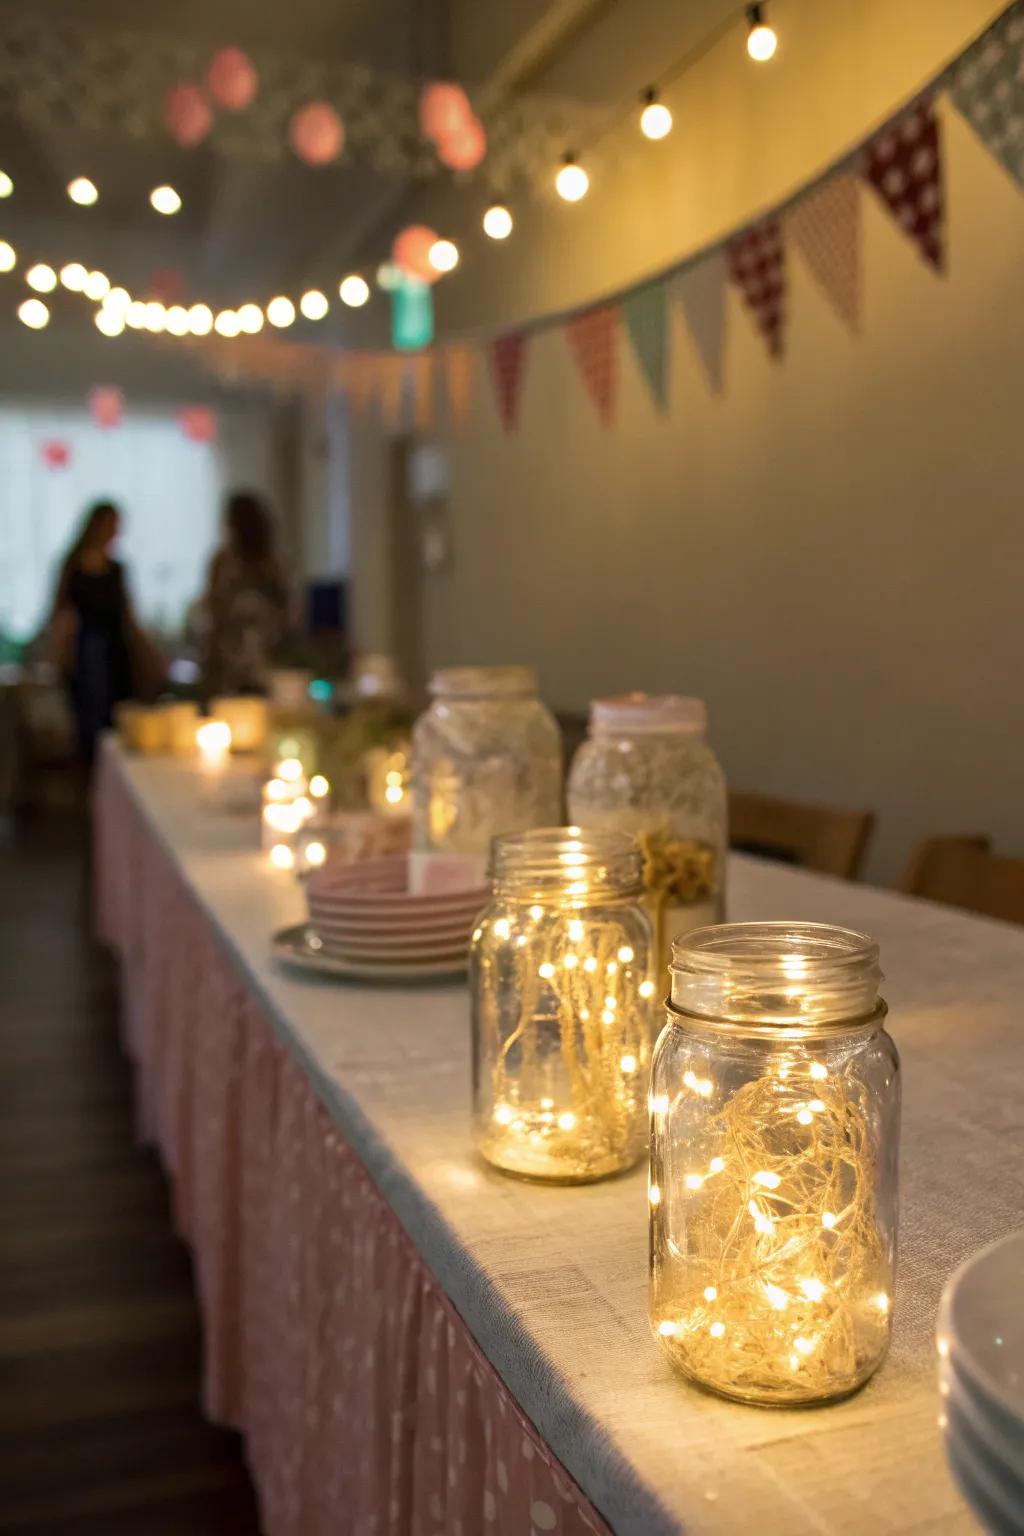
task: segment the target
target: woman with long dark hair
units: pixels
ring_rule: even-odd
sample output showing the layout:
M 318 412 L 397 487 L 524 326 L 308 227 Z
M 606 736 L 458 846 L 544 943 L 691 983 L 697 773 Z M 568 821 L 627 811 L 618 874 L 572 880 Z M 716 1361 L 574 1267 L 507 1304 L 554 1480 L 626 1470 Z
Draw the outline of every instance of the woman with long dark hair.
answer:
M 88 509 L 60 568 L 50 622 L 58 663 L 68 686 L 82 756 L 88 764 L 92 762 L 99 733 L 110 725 L 114 705 L 132 695 L 132 637 L 138 628 L 131 608 L 123 568 L 110 552 L 121 522 L 119 509 L 110 501 L 100 501 Z
M 264 692 L 275 652 L 284 636 L 289 619 L 289 594 L 284 572 L 275 552 L 272 520 L 262 499 L 254 493 L 241 490 L 230 495 L 225 510 L 225 542 L 212 559 L 202 604 L 206 630 L 202 687 L 207 695 Z

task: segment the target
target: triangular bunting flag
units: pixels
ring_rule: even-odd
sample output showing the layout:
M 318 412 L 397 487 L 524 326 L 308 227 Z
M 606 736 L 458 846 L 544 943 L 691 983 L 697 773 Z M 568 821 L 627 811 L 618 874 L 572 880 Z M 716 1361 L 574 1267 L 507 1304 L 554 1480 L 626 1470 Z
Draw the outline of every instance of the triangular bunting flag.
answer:
M 453 429 L 458 430 L 464 426 L 468 416 L 471 396 L 474 353 L 469 345 L 451 345 L 444 352 L 444 374 L 449 423 Z
M 924 98 L 866 145 L 864 156 L 864 176 L 928 264 L 938 271 L 944 268 L 943 209 L 943 186 L 938 127 L 932 99 Z
M 786 310 L 786 289 L 785 256 L 780 224 L 775 218 L 770 218 L 742 233 L 729 242 L 726 248 L 730 277 L 740 290 L 773 357 L 780 357 L 783 351 Z
M 861 238 L 860 187 L 856 176 L 837 173 L 799 201 L 785 218 L 786 233 L 799 250 L 804 261 L 842 321 L 853 333 L 859 329 L 861 290 Z
M 611 425 L 615 411 L 617 388 L 617 358 L 616 337 L 618 313 L 614 306 L 603 306 L 582 312 L 565 324 L 568 346 L 580 371 L 587 389 L 605 426 Z
M 953 102 L 993 155 L 1019 184 L 1024 185 L 1024 2 L 1017 0 L 961 59 L 952 71 L 950 91 Z
M 507 433 L 517 425 L 523 371 L 526 349 L 526 337 L 523 333 L 511 332 L 498 337 L 492 342 L 490 352 L 495 395 L 500 418 Z
M 709 387 L 714 394 L 721 393 L 723 386 L 723 353 L 725 306 L 724 300 L 726 271 L 724 254 L 717 249 L 688 267 L 673 280 L 672 290 L 681 305 L 686 326 L 694 344 Z
M 663 281 L 658 281 L 634 291 L 623 300 L 621 306 L 624 321 L 636 359 L 658 408 L 663 410 L 666 405 L 668 348 L 668 332 L 666 306 L 666 289 Z

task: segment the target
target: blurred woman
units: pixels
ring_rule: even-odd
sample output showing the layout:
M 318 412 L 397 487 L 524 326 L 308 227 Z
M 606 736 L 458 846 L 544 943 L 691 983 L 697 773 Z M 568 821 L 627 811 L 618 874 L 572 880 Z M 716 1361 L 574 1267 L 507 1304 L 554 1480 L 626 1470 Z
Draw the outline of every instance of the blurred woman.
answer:
M 82 756 L 91 764 L 100 732 L 110 725 L 114 705 L 132 695 L 132 651 L 134 635 L 142 635 L 131 608 L 123 568 L 110 552 L 120 526 L 120 510 L 107 500 L 90 507 L 61 566 L 50 622 L 58 663 L 68 685 Z
M 253 492 L 235 492 L 229 497 L 225 515 L 225 537 L 223 547 L 213 556 L 201 605 L 205 633 L 203 683 L 206 696 L 265 691 L 274 655 L 286 632 L 289 618 L 289 592 L 283 569 L 275 553 L 272 523 L 264 502 Z

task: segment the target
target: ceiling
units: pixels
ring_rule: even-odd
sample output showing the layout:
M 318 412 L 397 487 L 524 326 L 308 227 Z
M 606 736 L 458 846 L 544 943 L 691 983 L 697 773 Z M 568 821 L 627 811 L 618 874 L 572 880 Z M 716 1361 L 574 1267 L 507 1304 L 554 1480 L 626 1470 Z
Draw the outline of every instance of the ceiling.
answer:
M 15 179 L 16 195 L 0 204 L 0 233 L 28 260 L 82 261 L 143 297 L 155 274 L 171 268 L 181 273 L 184 300 L 230 305 L 320 285 L 333 298 L 339 276 L 359 266 L 369 277 L 437 168 L 415 134 L 415 96 L 422 79 L 446 74 L 465 81 L 488 127 L 493 147 L 484 171 L 464 180 L 474 204 L 498 176 L 530 176 L 529 160 L 500 151 L 529 140 L 546 167 L 579 123 L 586 129 L 737 8 L 727 0 L 443 0 L 148 0 L 130 9 L 114 0 L 0 0 L 0 166 Z M 161 122 L 162 95 L 178 79 L 200 77 L 213 49 L 231 43 L 248 49 L 261 73 L 261 95 L 248 113 L 220 117 L 208 140 L 190 152 L 173 145 Z M 318 170 L 304 166 L 285 146 L 287 119 L 296 106 L 318 94 L 338 102 L 348 129 L 347 149 L 336 165 Z M 330 319 L 303 338 L 340 342 L 367 335 L 365 316 L 354 319 L 335 304 Z M 149 190 L 169 181 L 184 198 L 180 214 L 165 219 L 148 207 Z M 0 327 L 6 327 L 26 289 L 17 271 L 0 279 Z M 96 181 L 101 197 L 92 209 L 73 206 L 64 190 L 71 177 L 84 174 Z M 80 297 L 54 294 L 55 320 L 74 309 L 79 334 L 91 335 Z

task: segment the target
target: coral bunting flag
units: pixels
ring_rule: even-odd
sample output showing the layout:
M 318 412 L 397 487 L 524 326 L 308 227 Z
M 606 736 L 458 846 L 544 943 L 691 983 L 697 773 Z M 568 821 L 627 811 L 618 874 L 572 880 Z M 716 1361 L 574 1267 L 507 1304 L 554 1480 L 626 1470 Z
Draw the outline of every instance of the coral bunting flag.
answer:
M 43 461 L 51 469 L 62 469 L 67 468 L 71 461 L 72 453 L 70 445 L 65 440 L 46 440 L 40 445 L 40 450 Z
M 681 307 L 686 326 L 694 345 L 709 388 L 716 394 L 721 393 L 723 386 L 723 358 L 726 266 L 723 251 L 716 250 L 685 269 L 673 281 L 672 290 Z
M 944 269 L 943 186 L 939 133 L 932 100 L 925 97 L 868 144 L 864 152 L 864 176 L 928 264 L 938 272 Z
M 861 235 L 860 186 L 856 176 L 837 173 L 795 204 L 785 219 L 786 235 L 798 249 L 808 269 L 843 322 L 852 333 L 859 329 L 861 298 Z
M 122 391 L 118 387 L 98 385 L 90 390 L 88 398 L 89 411 L 95 424 L 102 429 L 112 429 L 120 425 L 122 419 L 124 402 Z
M 770 218 L 742 233 L 729 242 L 726 248 L 730 277 L 739 289 L 773 357 L 778 358 L 783 354 L 786 311 L 786 286 L 785 255 L 780 224 L 776 219 Z
M 1024 187 L 1024 0 L 1018 0 L 961 59 L 954 69 L 950 85 L 952 101 L 993 155 L 1020 185 Z
M 617 340 L 618 310 L 612 306 L 603 306 L 582 312 L 565 324 L 568 345 L 603 424 L 610 427 L 614 417 L 617 391 Z
M 514 332 L 497 337 L 491 345 L 490 354 L 495 395 L 500 418 L 507 433 L 517 425 L 526 347 L 525 334 Z
M 468 416 L 472 389 L 474 356 L 472 347 L 466 345 L 451 345 L 444 352 L 444 379 L 447 402 L 448 422 L 455 431 L 464 426 Z
M 650 390 L 657 408 L 663 410 L 666 405 L 667 391 L 668 333 L 665 282 L 657 281 L 630 294 L 622 301 L 621 307 L 626 329 L 638 364 Z

